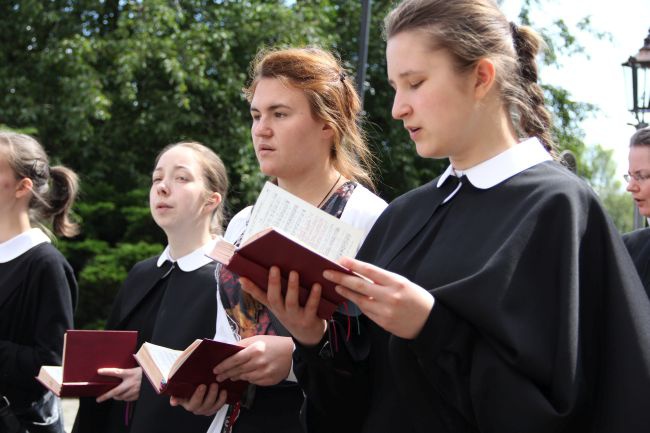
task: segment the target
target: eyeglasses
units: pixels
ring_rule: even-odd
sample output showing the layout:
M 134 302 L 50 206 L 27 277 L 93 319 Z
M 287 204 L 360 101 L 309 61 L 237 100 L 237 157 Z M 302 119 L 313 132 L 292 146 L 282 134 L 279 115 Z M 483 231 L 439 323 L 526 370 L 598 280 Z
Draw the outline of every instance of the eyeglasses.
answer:
M 638 172 L 633 174 L 628 173 L 623 175 L 624 180 L 628 183 L 633 179 L 638 182 L 642 182 L 648 179 L 650 179 L 650 174 L 647 174 L 639 173 Z

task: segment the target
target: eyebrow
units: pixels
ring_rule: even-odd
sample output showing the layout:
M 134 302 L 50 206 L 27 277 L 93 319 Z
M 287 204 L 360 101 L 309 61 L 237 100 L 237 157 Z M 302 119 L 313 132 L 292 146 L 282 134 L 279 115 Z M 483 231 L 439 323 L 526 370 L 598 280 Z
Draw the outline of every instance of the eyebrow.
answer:
M 190 171 L 191 171 L 189 167 L 185 165 L 179 164 L 173 166 L 173 170 L 184 169 Z M 152 174 L 154 174 L 159 171 L 162 171 L 162 167 L 157 167 L 153 170 Z
M 266 109 L 269 110 L 275 110 L 281 108 L 287 109 L 291 109 L 291 107 L 285 104 L 279 103 L 268 106 Z M 252 112 L 260 112 L 261 110 L 256 107 L 252 106 L 250 108 L 251 113 Z

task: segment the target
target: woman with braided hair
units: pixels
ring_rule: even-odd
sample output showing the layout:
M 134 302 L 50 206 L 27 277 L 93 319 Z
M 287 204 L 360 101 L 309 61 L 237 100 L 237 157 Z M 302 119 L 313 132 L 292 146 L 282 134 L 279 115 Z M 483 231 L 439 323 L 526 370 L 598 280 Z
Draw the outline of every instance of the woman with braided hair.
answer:
M 30 136 L 9 132 L 0 132 L 0 398 L 7 404 L 20 425 L 18 432 L 64 433 L 59 399 L 34 379 L 42 365 L 61 365 L 64 331 L 73 327 L 73 312 L 77 294 L 77 285 L 72 268 L 61 254 L 52 244 L 49 235 L 50 227 L 54 235 L 70 237 L 77 233 L 77 226 L 69 220 L 69 213 L 77 193 L 77 176 L 68 168 L 61 166 L 50 167 L 48 157 L 40 144 Z M 8 431 L 9 427 L 0 422 L 0 431 Z
M 395 91 L 392 115 L 403 122 L 421 157 L 448 158 L 450 164 L 441 176 L 393 201 L 376 222 L 355 259 L 345 258 L 341 263 L 366 278 L 325 271 L 325 277 L 338 284 L 337 291 L 360 307 L 362 331 L 345 336 L 346 322 L 325 322 L 316 316 L 319 289 L 315 286 L 305 307 L 298 306 L 296 280 L 291 280 L 283 297 L 278 272 L 271 272 L 266 292 L 242 278 L 242 288 L 264 303 L 295 338 L 294 371 L 307 399 L 306 426 L 309 432 L 573 432 L 642 432 L 650 426 L 650 303 L 619 236 L 591 188 L 555 160 L 550 120 L 537 79 L 535 57 L 542 41 L 531 29 L 510 24 L 492 0 L 404 0 L 386 18 L 388 80 Z

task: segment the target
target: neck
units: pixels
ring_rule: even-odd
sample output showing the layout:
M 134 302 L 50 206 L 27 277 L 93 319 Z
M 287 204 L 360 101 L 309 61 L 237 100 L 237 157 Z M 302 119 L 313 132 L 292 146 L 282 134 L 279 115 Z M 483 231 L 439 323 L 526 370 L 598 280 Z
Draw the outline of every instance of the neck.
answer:
M 176 260 L 189 254 L 206 244 L 212 239 L 212 235 L 209 232 L 208 225 L 202 230 L 195 228 L 183 231 L 166 231 L 171 257 Z
M 504 108 L 496 106 L 493 111 L 485 110 L 489 113 L 479 122 L 475 126 L 474 131 L 479 132 L 469 137 L 467 141 L 468 144 L 457 153 L 449 157 L 452 166 L 458 170 L 465 170 L 473 167 L 503 152 L 513 146 L 517 144 L 518 140 L 515 130 L 509 115 Z
M 7 214 L 0 216 L 0 243 L 4 242 L 14 237 L 31 229 L 28 213 L 26 212 L 17 212 L 15 213 Z
M 344 179 L 336 169 L 331 165 L 321 170 L 312 170 L 303 175 L 290 178 L 278 178 L 278 186 L 284 189 L 302 199 L 316 206 L 320 204 L 341 184 Z

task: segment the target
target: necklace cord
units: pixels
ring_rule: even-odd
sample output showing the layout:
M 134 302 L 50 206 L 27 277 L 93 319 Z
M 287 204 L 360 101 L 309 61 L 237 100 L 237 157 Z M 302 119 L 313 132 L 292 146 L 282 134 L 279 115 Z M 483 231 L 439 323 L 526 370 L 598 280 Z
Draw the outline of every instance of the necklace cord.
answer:
M 337 179 L 321 201 L 316 207 L 320 208 L 329 196 L 339 182 L 342 176 L 342 175 L 340 172 L 339 175 Z

